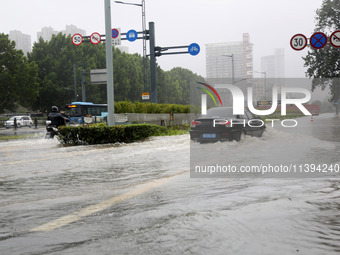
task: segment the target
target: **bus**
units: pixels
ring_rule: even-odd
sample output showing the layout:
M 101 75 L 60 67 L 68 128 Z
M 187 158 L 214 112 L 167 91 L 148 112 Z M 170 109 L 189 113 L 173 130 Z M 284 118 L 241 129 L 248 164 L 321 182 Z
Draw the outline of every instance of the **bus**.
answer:
M 95 104 L 91 102 L 72 102 L 72 103 L 65 106 L 65 115 L 69 117 L 70 123 L 70 125 L 75 125 L 84 124 L 84 119 L 85 115 L 91 115 L 93 119 L 94 122 L 102 122 L 106 121 L 106 117 L 108 114 L 108 109 L 107 104 Z

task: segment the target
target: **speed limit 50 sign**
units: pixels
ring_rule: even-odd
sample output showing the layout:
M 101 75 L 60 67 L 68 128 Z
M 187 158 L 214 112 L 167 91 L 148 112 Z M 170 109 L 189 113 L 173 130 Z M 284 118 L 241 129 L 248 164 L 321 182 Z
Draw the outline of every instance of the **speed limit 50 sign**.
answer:
M 77 46 L 78 46 L 83 42 L 83 38 L 82 35 L 77 33 L 78 34 L 74 34 L 72 37 L 72 43 Z
M 303 50 L 307 45 L 307 38 L 302 34 L 298 34 L 294 35 L 291 39 L 290 44 L 293 49 L 299 51 L 299 50 Z

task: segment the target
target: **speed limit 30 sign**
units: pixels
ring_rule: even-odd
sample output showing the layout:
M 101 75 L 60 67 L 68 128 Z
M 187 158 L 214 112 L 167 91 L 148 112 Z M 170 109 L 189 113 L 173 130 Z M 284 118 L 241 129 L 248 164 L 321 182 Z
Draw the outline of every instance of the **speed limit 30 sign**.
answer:
M 72 37 L 72 43 L 77 46 L 78 46 L 83 42 L 83 38 L 82 35 L 77 33 L 78 34 L 74 34 Z
M 303 50 L 307 45 L 307 40 L 306 36 L 305 36 L 302 34 L 298 34 L 294 35 L 291 39 L 290 44 L 293 49 L 299 51 L 299 50 Z

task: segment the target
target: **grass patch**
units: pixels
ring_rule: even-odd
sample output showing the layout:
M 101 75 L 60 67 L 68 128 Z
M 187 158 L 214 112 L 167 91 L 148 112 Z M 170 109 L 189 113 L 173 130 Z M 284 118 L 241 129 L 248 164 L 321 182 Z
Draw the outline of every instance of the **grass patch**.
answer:
M 169 136 L 180 135 L 188 134 L 190 130 L 190 125 L 184 125 L 182 126 L 176 126 L 168 127 L 166 131 L 161 135 L 165 136 Z
M 12 136 L 0 136 L 0 141 L 7 141 L 19 139 L 25 139 L 34 137 L 34 135 L 16 135 Z

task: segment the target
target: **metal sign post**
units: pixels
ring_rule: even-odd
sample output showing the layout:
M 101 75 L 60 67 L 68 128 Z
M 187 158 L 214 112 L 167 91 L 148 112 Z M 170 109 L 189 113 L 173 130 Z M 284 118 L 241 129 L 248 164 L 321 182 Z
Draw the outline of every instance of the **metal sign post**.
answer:
M 108 111 L 107 122 L 108 126 L 113 126 L 115 122 L 114 119 L 114 88 L 113 69 L 113 65 L 112 42 L 112 38 L 111 17 L 111 9 L 110 5 L 111 5 L 110 0 L 104 0 L 105 2 L 105 19 L 106 41 L 106 58 L 107 80 L 107 97 Z

